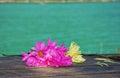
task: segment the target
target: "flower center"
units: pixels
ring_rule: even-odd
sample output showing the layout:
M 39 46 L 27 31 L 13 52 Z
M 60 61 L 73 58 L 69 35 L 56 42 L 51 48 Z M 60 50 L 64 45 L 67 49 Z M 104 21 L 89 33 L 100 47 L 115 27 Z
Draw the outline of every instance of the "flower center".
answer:
M 40 50 L 38 53 L 39 56 L 42 56 L 43 54 L 42 50 L 41 52 Z

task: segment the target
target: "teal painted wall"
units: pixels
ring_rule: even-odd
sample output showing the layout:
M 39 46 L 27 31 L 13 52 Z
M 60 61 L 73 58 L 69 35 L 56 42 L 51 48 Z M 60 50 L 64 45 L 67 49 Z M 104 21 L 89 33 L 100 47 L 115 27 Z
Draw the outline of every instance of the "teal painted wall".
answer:
M 54 40 L 58 41 L 59 46 L 63 41 L 68 48 L 71 41 L 75 41 L 77 43 L 81 46 L 82 53 L 87 54 L 101 54 L 99 53 L 108 54 L 117 54 L 120 47 L 120 3 L 115 2 L 113 3 L 54 3 L 43 4 L 27 3 L 1 3 L 0 6 L 0 54 L 19 54 L 23 51 L 27 52 L 30 48 L 34 46 L 34 43 L 41 40 L 46 41 L 49 36 L 54 42 Z

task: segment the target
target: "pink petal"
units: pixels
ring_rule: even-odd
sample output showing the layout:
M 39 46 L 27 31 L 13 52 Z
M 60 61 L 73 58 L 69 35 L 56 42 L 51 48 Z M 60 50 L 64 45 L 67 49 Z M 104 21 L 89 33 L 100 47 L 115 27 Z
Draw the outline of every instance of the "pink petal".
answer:
M 38 42 L 34 43 L 36 44 L 36 49 L 39 50 L 40 50 L 40 43 Z
M 51 43 L 50 46 L 54 46 L 53 47 L 57 45 L 57 42 L 55 41 Z
M 39 44 L 41 45 L 39 45 L 40 49 L 38 50 L 44 50 L 45 45 L 44 42 L 40 42 Z
M 46 44 L 50 45 L 51 41 L 50 43 L 50 38 L 48 38 L 48 43 Z
M 60 47 L 65 47 L 64 43 L 62 43 Z
M 24 57 L 28 55 L 29 54 L 27 54 L 23 52 L 20 54 Z
M 25 63 L 29 66 L 41 66 L 39 67 L 52 66 L 56 67 L 63 66 L 71 66 L 72 64 L 72 57 L 68 56 L 65 55 L 65 52 L 67 52 L 67 48 L 65 46 L 63 42 L 62 44 L 59 48 L 59 46 L 57 46 L 57 41 L 52 42 L 51 43 L 50 38 L 48 38 L 48 43 L 45 47 L 45 43 L 42 41 L 43 42 L 38 42 L 34 45 L 36 45 L 36 47 L 31 49 L 34 51 L 30 52 L 28 53 L 30 54 L 22 53 L 23 59 L 22 57 L 22 61 L 27 62 Z M 40 51 L 42 50 L 43 53 L 44 51 L 43 56 L 39 56 L 38 53 Z

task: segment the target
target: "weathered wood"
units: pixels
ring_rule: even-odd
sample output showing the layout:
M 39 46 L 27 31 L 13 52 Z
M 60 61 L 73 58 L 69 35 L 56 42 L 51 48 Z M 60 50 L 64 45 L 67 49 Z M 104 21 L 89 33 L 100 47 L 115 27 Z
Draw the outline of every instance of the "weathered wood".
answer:
M 104 66 L 102 67 L 95 64 L 96 62 L 98 62 L 93 59 L 97 56 L 86 56 L 84 57 L 88 60 L 86 62 L 77 64 L 73 64 L 73 66 L 67 67 L 58 67 L 60 68 L 52 67 L 27 67 L 24 62 L 21 61 L 21 57 L 15 56 L 13 57 L 0 57 L 0 78 L 57 78 L 55 77 L 60 78 L 69 78 L 67 77 L 72 78 L 97 78 L 95 77 L 100 78 L 119 78 L 120 76 L 120 64 L 113 63 L 109 63 L 108 62 L 109 66 Z

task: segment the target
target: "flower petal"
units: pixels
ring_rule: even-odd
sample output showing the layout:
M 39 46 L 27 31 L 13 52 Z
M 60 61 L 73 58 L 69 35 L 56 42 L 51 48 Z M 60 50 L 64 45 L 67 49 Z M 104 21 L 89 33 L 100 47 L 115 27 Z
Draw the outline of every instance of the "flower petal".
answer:
M 46 44 L 50 45 L 51 41 L 50 42 L 50 38 L 48 38 L 48 43 Z
M 40 43 L 38 42 L 36 42 L 36 50 L 40 50 Z
M 39 44 L 40 50 L 44 50 L 45 44 L 44 42 L 40 42 L 40 46 Z
M 71 66 L 72 64 L 72 57 L 70 56 L 66 56 L 66 54 L 64 54 L 68 51 L 67 49 L 64 45 L 63 43 L 60 47 L 58 46 L 57 45 L 57 41 L 55 41 L 51 42 L 49 37 L 48 39 L 48 43 L 45 47 L 45 45 L 43 41 L 41 42 L 37 42 L 35 45 L 37 46 L 34 48 L 32 48 L 32 52 L 29 52 L 29 54 L 23 53 L 22 54 L 23 58 L 21 59 L 29 66 L 40 66 L 38 67 L 52 66 L 56 67 L 63 66 Z M 41 57 L 41 53 L 42 51 L 42 55 Z
M 55 41 L 51 43 L 50 46 L 55 47 L 57 44 L 57 42 Z
M 75 42 L 72 42 L 70 46 L 69 50 L 66 54 L 66 55 L 71 56 L 72 56 L 72 62 L 81 63 L 79 62 L 84 62 L 86 60 L 81 56 L 83 55 L 80 55 L 79 47 L 80 48 Z

